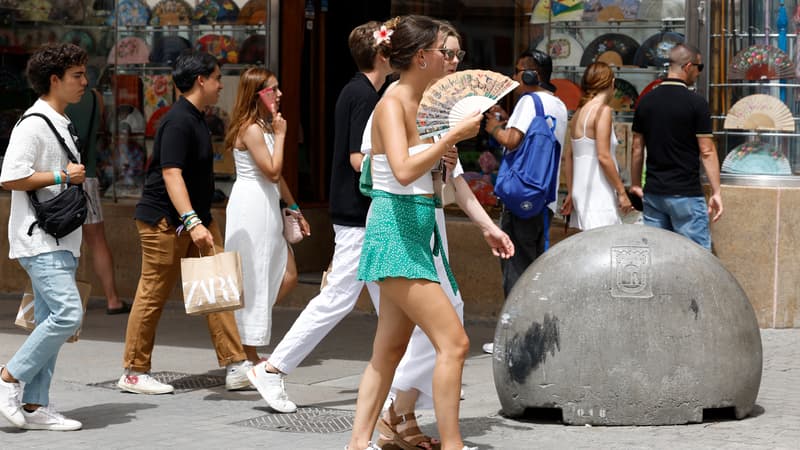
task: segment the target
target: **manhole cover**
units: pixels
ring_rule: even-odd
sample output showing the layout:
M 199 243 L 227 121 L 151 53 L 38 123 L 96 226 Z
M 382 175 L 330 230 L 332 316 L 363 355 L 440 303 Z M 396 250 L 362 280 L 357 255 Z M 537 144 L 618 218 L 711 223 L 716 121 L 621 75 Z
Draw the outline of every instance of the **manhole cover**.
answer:
M 275 431 L 312 433 L 337 433 L 347 431 L 352 429 L 354 416 L 354 412 L 325 408 L 299 408 L 295 414 L 269 414 L 234 423 L 232 425 Z
M 153 378 L 162 383 L 170 384 L 175 388 L 175 392 L 187 392 L 189 391 L 217 387 L 225 384 L 225 377 L 221 376 L 204 374 L 198 375 L 167 371 L 165 372 L 155 372 L 150 374 Z M 111 380 L 102 382 L 87 384 L 90 386 L 118 390 L 117 380 Z

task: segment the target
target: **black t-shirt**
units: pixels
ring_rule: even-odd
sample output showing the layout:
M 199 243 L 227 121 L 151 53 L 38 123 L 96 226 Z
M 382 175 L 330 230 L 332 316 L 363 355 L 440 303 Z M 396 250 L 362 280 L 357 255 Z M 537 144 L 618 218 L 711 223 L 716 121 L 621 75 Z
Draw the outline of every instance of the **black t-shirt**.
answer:
M 634 115 L 632 130 L 643 135 L 647 151 L 646 164 L 645 192 L 660 195 L 703 196 L 700 180 L 700 152 L 697 137 L 712 136 L 712 126 L 708 102 L 698 94 L 689 90 L 683 81 L 676 79 L 666 79 L 655 89 L 640 99 Z
M 362 137 L 366 123 L 380 96 L 364 73 L 357 73 L 342 89 L 335 106 L 335 130 L 329 205 L 332 223 L 338 225 L 364 227 L 370 200 L 361 194 L 359 188 L 359 173 L 354 170 L 350 163 L 350 154 L 360 152 Z
M 211 223 L 211 202 L 214 190 L 213 165 L 213 154 L 210 132 L 205 122 L 203 113 L 181 96 L 162 119 L 155 137 L 152 157 L 147 172 L 143 193 L 135 211 L 135 218 L 149 224 L 154 225 L 165 216 L 171 225 L 176 226 L 180 224 L 179 216 L 168 195 L 162 172 L 163 168 L 180 168 L 194 210 L 205 224 Z

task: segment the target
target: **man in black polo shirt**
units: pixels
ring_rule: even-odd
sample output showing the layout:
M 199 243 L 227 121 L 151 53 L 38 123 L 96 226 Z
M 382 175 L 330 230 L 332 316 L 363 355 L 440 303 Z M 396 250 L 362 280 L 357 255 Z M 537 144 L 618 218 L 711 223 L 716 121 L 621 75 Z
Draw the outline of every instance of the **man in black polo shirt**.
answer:
M 143 194 L 134 212 L 142 248 L 142 269 L 134 304 L 129 316 L 123 360 L 125 370 L 117 385 L 125 391 L 147 394 L 160 394 L 172 392 L 173 386 L 160 382 L 149 375 L 156 329 L 165 303 L 179 276 L 181 258 L 211 253 L 212 248 L 221 253 L 223 240 L 217 224 L 211 216 L 211 203 L 214 190 L 213 154 L 209 130 L 204 119 L 203 109 L 217 102 L 222 88 L 220 68 L 216 59 L 207 53 L 198 52 L 179 55 L 172 75 L 175 85 L 183 93 L 162 120 L 155 136 L 152 159 L 147 174 Z M 220 366 L 227 366 L 226 388 L 237 389 L 249 386 L 246 372 L 250 366 L 242 347 L 233 311 L 206 315 L 208 326 Z
M 643 198 L 645 224 L 676 232 L 691 239 L 700 245 L 710 250 L 711 242 L 708 216 L 715 222 L 721 217 L 723 210 L 720 188 L 719 164 L 712 133 L 712 127 L 708 104 L 704 98 L 688 89 L 695 82 L 703 68 L 702 57 L 698 49 L 686 44 L 678 44 L 671 50 L 668 77 L 654 90 L 640 99 L 633 121 L 632 178 L 631 192 Z M 707 205 L 700 180 L 700 166 L 701 160 L 712 191 Z M 644 146 L 647 150 L 646 167 L 646 184 L 643 192 L 641 185 Z
M 381 54 L 376 33 L 380 24 L 373 21 L 359 26 L 352 30 L 348 44 L 359 71 L 340 92 L 335 108 L 335 132 L 330 193 L 330 212 L 335 234 L 335 250 L 327 276 L 327 283 L 316 297 L 312 299 L 270 356 L 266 365 L 266 371 L 275 374 L 287 374 L 295 369 L 337 323 L 352 310 L 365 283 L 357 280 L 357 272 L 365 231 L 366 217 L 370 200 L 361 194 L 359 188 L 359 179 L 362 157 L 361 142 L 366 123 L 380 96 L 379 92 L 391 70 L 387 55 Z M 378 298 L 378 289 L 374 283 L 367 283 L 372 298 Z M 286 392 L 276 390 L 271 393 L 278 400 L 286 397 Z M 265 398 L 268 404 L 273 399 Z

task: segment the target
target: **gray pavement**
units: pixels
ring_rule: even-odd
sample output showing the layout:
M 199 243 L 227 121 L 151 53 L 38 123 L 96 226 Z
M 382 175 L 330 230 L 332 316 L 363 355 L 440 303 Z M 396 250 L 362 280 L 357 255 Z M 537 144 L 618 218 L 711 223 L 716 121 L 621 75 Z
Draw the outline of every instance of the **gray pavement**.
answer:
M 51 392 L 52 402 L 67 416 L 84 422 L 84 430 L 66 433 L 17 430 L 0 418 L 0 449 L 34 448 L 61 449 L 194 448 L 239 449 L 269 447 L 297 449 L 341 449 L 349 439 L 349 430 L 337 432 L 280 431 L 279 421 L 293 421 L 307 426 L 297 418 L 272 414 L 256 391 L 226 392 L 223 386 L 190 390 L 163 396 L 136 395 L 89 384 L 115 380 L 119 377 L 127 316 L 106 316 L 101 300 L 92 299 L 80 342 L 62 347 Z M 495 325 L 488 321 L 468 321 L 467 326 L 472 348 L 464 370 L 465 399 L 461 405 L 461 426 L 466 442 L 482 449 L 585 448 L 800 448 L 800 330 L 763 330 L 762 335 L 764 350 L 764 373 L 754 415 L 741 421 L 723 419 L 685 426 L 645 427 L 578 427 L 540 420 L 519 421 L 502 418 L 492 378 L 491 357 L 480 352 L 481 343 L 491 341 Z M 345 426 L 354 406 L 359 378 L 368 358 L 376 324 L 374 316 L 351 313 L 286 381 L 289 394 L 308 415 L 316 408 L 332 409 L 346 416 L 332 429 Z M 169 303 L 161 320 L 153 360 L 153 372 L 174 372 L 197 375 L 204 374 L 218 380 L 224 373 L 218 369 L 203 318 L 185 316 L 180 303 Z M 16 296 L 0 296 L 0 363 L 8 360 L 26 336 L 12 324 L 19 301 Z M 299 310 L 275 308 L 273 341 L 279 340 L 298 314 Z M 436 435 L 433 411 L 421 411 L 419 421 L 426 432 Z M 273 425 L 271 430 L 240 425 L 247 421 Z

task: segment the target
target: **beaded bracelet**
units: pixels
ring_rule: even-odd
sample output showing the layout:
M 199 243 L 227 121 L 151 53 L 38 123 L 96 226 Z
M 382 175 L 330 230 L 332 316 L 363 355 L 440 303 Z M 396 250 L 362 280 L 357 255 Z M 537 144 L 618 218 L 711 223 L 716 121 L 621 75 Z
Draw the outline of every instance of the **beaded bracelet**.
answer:
M 180 216 L 180 220 L 183 222 L 184 221 L 189 217 L 193 215 L 196 215 L 196 212 L 193 210 L 191 210 L 187 212 Z
M 199 218 L 195 221 L 192 221 L 188 224 L 185 226 L 185 230 L 188 231 L 190 231 L 197 226 L 202 224 L 202 222 Z

